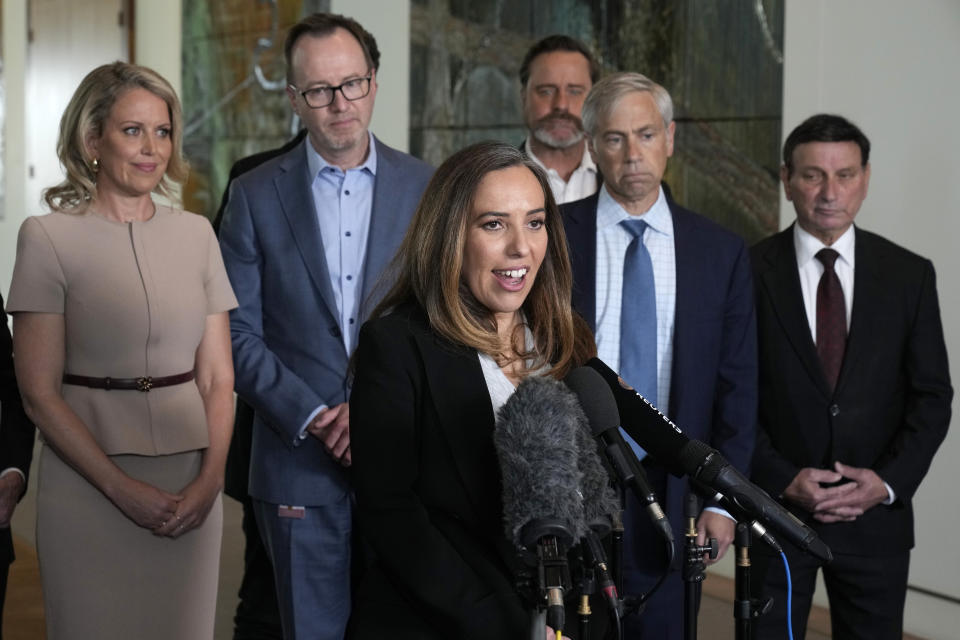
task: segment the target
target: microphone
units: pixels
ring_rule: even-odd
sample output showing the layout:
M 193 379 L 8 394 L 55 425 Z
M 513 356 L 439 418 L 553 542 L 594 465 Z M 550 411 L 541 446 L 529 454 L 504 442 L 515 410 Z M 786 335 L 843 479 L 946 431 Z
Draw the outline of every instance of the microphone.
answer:
M 614 518 L 618 517 L 621 507 L 619 497 L 610 484 L 610 477 L 600 458 L 597 446 L 587 428 L 588 419 L 583 415 L 582 422 L 575 431 L 576 443 L 579 452 L 578 469 L 582 473 L 581 488 L 585 525 L 601 538 L 607 535 L 612 527 Z
M 569 373 L 565 380 L 566 385 L 574 392 L 579 400 L 595 438 L 600 442 L 610 464 L 620 481 L 632 488 L 640 502 L 644 504 L 653 523 L 664 538 L 672 543 L 673 539 L 673 531 L 633 452 L 626 443 L 619 431 L 620 421 L 616 403 L 612 394 L 602 378 L 594 371 L 586 367 L 578 367 Z
M 583 555 L 586 562 L 594 571 L 598 579 L 599 589 L 617 626 L 621 608 L 618 590 L 610 572 L 610 568 L 601 541 L 612 529 L 615 517 L 619 522 L 620 514 L 620 500 L 610 483 L 610 479 L 598 453 L 597 446 L 586 429 L 587 420 L 584 416 L 583 422 L 576 431 L 577 446 L 579 451 L 578 467 L 583 475 L 581 483 L 585 522 L 587 526 L 582 542 Z
M 622 420 L 622 425 L 629 435 L 652 456 L 666 466 L 675 476 L 689 475 L 730 500 L 754 519 L 783 535 L 796 545 L 819 559 L 829 562 L 832 558 L 832 553 L 827 545 L 821 541 L 815 532 L 741 474 L 715 450 L 701 441 L 689 439 L 678 427 L 624 381 L 617 374 L 598 358 L 593 358 L 585 365 L 600 375 L 613 395 Z
M 778 553 L 782 553 L 782 547 L 767 529 L 738 504 L 724 495 L 713 491 L 703 483 L 695 479 L 691 479 L 691 485 L 697 493 L 701 494 L 705 498 L 718 503 L 739 522 L 748 522 L 754 536 L 761 538 L 769 546 Z
M 547 624 L 560 631 L 564 626 L 563 594 L 571 582 L 566 552 L 586 531 L 583 502 L 580 490 L 583 474 L 578 467 L 580 455 L 576 433 L 585 423 L 583 413 L 572 394 L 558 381 L 545 377 L 531 376 L 526 378 L 499 411 L 494 429 L 493 438 L 501 470 L 504 523 L 506 535 L 519 549 L 526 552 L 525 561 L 538 569 L 538 602 L 547 601 Z

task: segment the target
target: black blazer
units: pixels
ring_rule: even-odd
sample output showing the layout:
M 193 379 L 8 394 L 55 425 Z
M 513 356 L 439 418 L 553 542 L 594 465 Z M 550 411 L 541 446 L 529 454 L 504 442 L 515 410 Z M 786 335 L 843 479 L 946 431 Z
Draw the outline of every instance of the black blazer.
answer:
M 35 428 L 24 412 L 15 377 L 12 349 L 12 342 L 2 297 L 0 297 L 0 362 L 0 471 L 12 467 L 18 468 L 28 477 L 33 448 Z M 0 529 L 0 571 L 6 572 L 8 564 L 14 560 L 11 534 L 9 528 Z
M 476 351 L 451 344 L 430 331 L 425 314 L 419 307 L 405 306 L 389 316 L 366 323 L 361 330 L 355 358 L 355 377 L 350 402 L 351 440 L 357 523 L 373 556 L 356 594 L 349 636 L 353 638 L 475 638 L 523 638 L 528 632 L 529 619 L 514 586 L 515 554 L 503 532 L 499 468 L 492 439 L 494 414 Z
M 894 505 L 878 505 L 851 523 L 821 524 L 795 506 L 788 505 L 811 525 L 834 551 L 859 555 L 878 555 L 906 550 L 914 546 L 911 500 L 947 431 L 951 413 L 952 393 L 932 263 L 872 233 L 856 228 L 853 305 L 847 347 L 836 388 L 831 394 L 819 361 L 803 305 L 791 227 L 757 244 L 752 250 L 756 294 L 760 361 L 760 401 L 758 441 L 753 461 L 753 480 L 772 495 L 779 496 L 802 467 L 832 468 L 834 461 L 873 469 L 897 493 Z

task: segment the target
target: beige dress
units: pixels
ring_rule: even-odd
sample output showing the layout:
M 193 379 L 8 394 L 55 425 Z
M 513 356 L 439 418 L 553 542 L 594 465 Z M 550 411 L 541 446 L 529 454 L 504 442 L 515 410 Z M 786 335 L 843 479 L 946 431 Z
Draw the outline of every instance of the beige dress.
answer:
M 25 311 L 63 313 L 65 321 L 65 372 L 84 376 L 126 378 L 175 375 L 192 370 L 207 315 L 228 310 L 237 306 L 212 229 L 204 217 L 160 206 L 147 222 L 117 223 L 91 213 L 79 215 L 58 213 L 28 218 L 21 226 L 7 312 Z M 37 541 L 49 638 L 146 639 L 210 639 L 213 634 L 223 510 L 219 498 L 202 526 L 176 539 L 156 536 L 135 524 L 45 444 L 41 453 L 38 488 Z M 127 474 L 176 494 L 197 475 L 208 436 L 203 404 L 194 382 L 142 392 L 93 389 L 63 384 L 62 395 L 104 450 Z

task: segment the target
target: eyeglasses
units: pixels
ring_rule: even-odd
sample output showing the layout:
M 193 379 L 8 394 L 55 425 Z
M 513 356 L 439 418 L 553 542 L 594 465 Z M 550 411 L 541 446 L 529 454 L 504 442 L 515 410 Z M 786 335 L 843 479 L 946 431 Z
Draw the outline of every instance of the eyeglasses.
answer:
M 293 83 L 288 86 L 299 93 L 309 107 L 315 109 L 327 107 L 334 102 L 338 89 L 346 100 L 353 101 L 366 97 L 370 91 L 372 74 L 365 77 L 352 79 L 336 86 L 320 86 L 301 91 Z

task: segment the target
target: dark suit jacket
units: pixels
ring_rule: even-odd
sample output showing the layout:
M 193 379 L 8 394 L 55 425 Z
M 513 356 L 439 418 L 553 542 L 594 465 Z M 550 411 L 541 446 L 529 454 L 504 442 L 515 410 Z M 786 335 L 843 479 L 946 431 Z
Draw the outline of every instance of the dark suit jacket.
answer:
M 513 584 L 512 552 L 503 532 L 499 468 L 492 439 L 494 414 L 476 351 L 447 343 L 429 329 L 424 311 L 407 305 L 396 313 L 368 323 L 362 328 L 355 358 L 355 380 L 350 402 L 353 475 L 358 523 L 374 557 L 354 601 L 351 638 L 381 638 L 386 630 L 390 637 L 402 639 L 491 638 L 524 638 L 529 622 Z
M 676 273 L 676 301 L 671 388 L 666 414 L 690 437 L 708 442 L 739 470 L 747 472 L 754 446 L 757 396 L 756 340 L 752 282 L 747 249 L 742 239 L 705 218 L 685 209 L 668 199 L 674 226 Z M 574 274 L 573 306 L 595 331 L 596 327 L 596 213 L 599 193 L 582 200 L 561 206 Z M 669 477 L 665 496 L 660 496 L 679 540 L 683 537 L 683 503 L 687 488 L 686 480 Z
M 28 477 L 33 448 L 35 428 L 24 412 L 15 377 L 12 353 L 12 341 L 7 322 L 7 316 L 3 309 L 4 302 L 0 296 L 0 366 L 0 471 L 12 467 L 18 468 Z M 0 571 L 6 572 L 7 566 L 14 558 L 10 528 L 0 529 Z
M 952 393 L 932 263 L 876 235 L 856 228 L 853 306 L 845 356 L 835 391 L 830 392 L 821 368 L 803 305 L 791 227 L 757 244 L 751 251 L 756 286 L 760 363 L 760 405 L 758 441 L 753 464 L 753 480 L 772 495 L 779 496 L 802 467 L 832 468 L 834 461 L 875 470 L 894 490 L 898 499 L 890 506 L 878 505 L 852 523 L 819 524 L 797 508 L 793 511 L 808 522 L 835 552 L 872 555 L 904 551 L 914 544 L 911 500 L 947 430 L 950 418 Z

